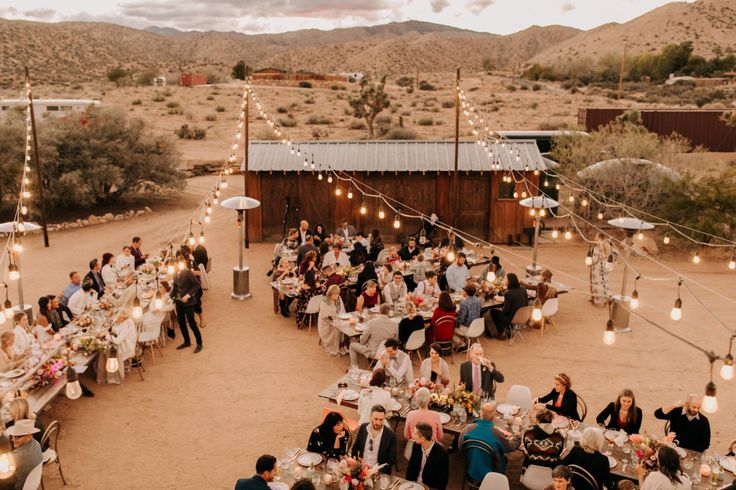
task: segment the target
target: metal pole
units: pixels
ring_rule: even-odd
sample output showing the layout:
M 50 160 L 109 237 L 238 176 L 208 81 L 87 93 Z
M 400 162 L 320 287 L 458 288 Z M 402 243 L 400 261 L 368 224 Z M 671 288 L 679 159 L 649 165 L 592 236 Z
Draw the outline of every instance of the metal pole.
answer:
M 247 216 L 247 210 L 238 210 L 240 224 L 239 243 L 238 250 L 239 248 L 239 270 L 241 271 L 243 270 L 244 250 L 243 246 L 244 242 L 244 222 L 245 224 L 244 216 Z
M 618 93 L 617 97 L 620 101 L 621 97 L 622 99 L 623 82 L 625 63 L 627 47 L 627 40 L 624 40 L 624 48 L 621 66 L 620 73 L 618 88 Z
M 29 87 L 29 106 L 30 110 L 35 161 L 36 170 L 38 185 L 40 212 L 40 220 L 43 231 L 44 245 L 47 249 L 49 246 L 49 241 L 46 217 L 46 208 L 43 187 L 43 181 L 38 149 L 37 138 L 37 134 L 35 121 L 35 117 L 32 94 L 31 95 Z M 25 69 L 26 81 L 30 88 L 30 79 L 28 67 L 26 65 Z
M 628 264 L 631 251 L 631 247 L 633 242 L 633 238 L 634 230 L 626 230 L 626 238 L 624 242 L 625 248 L 623 252 L 624 258 L 624 268 L 622 280 L 622 286 L 620 295 L 622 299 L 626 297 L 627 285 L 629 273 L 629 268 Z
M 536 277 L 537 273 L 537 268 L 536 268 L 538 249 L 538 242 L 540 223 L 540 219 L 535 219 L 534 238 L 533 249 L 532 268 L 531 275 Z
M 244 185 L 243 196 L 246 197 L 248 188 L 247 184 L 248 180 L 249 156 L 249 124 L 250 92 L 250 88 L 246 100 L 245 114 L 244 135 L 244 166 L 243 181 Z M 249 248 L 248 212 L 245 209 L 243 219 L 243 226 L 245 227 L 244 236 L 244 240 L 245 248 Z M 245 66 L 246 80 L 248 79 L 248 66 Z M 242 270 L 242 256 L 240 265 Z
M 460 79 L 460 68 L 457 68 L 456 77 L 455 108 L 455 130 L 454 153 L 453 195 L 451 200 L 453 207 L 453 225 L 458 228 L 459 225 L 459 194 L 458 169 L 459 147 L 459 127 L 460 105 L 459 87 Z

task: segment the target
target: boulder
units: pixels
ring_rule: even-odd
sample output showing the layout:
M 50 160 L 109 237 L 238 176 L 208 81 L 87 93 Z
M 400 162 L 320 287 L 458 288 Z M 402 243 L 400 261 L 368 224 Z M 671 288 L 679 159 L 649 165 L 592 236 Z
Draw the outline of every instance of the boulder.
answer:
M 90 221 L 86 219 L 85 220 L 81 220 L 81 226 L 83 226 L 85 227 L 90 225 Z
M 145 212 L 150 213 L 152 213 L 153 212 L 151 208 L 147 206 L 143 209 L 145 209 Z
M 112 213 L 106 213 L 103 217 L 105 220 L 110 221 L 114 219 L 114 217 Z
M 94 215 L 90 215 L 88 219 L 89 224 L 94 225 L 98 224 L 99 223 L 99 219 L 98 217 Z
M 145 210 L 138 210 L 135 215 L 137 216 L 141 216 L 141 215 L 145 214 Z
M 119 221 L 124 219 L 124 216 L 121 214 L 116 214 L 114 218 L 115 221 Z

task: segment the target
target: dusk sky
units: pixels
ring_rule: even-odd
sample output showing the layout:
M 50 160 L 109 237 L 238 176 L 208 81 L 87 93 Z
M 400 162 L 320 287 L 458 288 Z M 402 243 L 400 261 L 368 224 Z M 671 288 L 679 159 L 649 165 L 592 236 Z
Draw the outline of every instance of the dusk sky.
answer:
M 129 1 L 97 0 L 93 2 L 46 0 L 24 0 L 21 7 L 18 1 L 0 0 L 0 18 L 50 22 L 73 20 L 110 22 L 139 28 L 155 25 L 187 30 L 204 30 L 237 31 L 247 33 L 273 33 L 308 28 L 326 29 L 379 24 L 395 21 L 418 20 L 445 24 L 478 31 L 506 34 L 518 31 L 533 25 L 558 24 L 587 29 L 609 22 L 625 22 L 669 2 L 664 0 L 374 0 L 191 0 L 184 2 L 177 0 L 133 0 Z

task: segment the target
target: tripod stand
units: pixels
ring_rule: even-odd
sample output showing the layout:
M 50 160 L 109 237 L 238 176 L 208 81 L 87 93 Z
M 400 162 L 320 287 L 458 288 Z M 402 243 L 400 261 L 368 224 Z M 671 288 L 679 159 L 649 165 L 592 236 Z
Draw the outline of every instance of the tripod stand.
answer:
M 292 206 L 291 201 L 291 197 L 287 196 L 285 199 L 285 205 L 283 218 L 282 223 L 282 241 L 286 238 L 287 234 L 288 225 L 289 219 L 289 214 L 292 213 L 296 223 L 296 229 L 298 226 L 300 219 L 299 217 L 300 209 L 298 202 Z

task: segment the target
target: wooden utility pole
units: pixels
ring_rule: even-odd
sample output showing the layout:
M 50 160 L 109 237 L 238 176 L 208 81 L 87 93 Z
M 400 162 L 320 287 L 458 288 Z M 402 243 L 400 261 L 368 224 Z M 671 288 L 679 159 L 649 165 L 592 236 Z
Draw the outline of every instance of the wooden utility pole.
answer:
M 419 90 L 419 68 L 417 64 L 416 69 L 416 75 L 415 90 Z
M 44 245 L 47 249 L 49 246 L 49 241 L 46 216 L 46 208 L 43 187 L 43 179 L 39 155 L 37 139 L 37 133 L 35 121 L 35 117 L 32 94 L 30 90 L 30 79 L 28 67 L 26 65 L 25 70 L 26 81 L 28 88 L 29 105 L 31 120 L 33 144 L 38 187 L 40 211 L 40 220 L 43 231 Z M 29 162 L 24 162 L 25 166 Z
M 459 224 L 459 191 L 458 170 L 459 148 L 459 129 L 460 107 L 460 85 L 460 68 L 457 68 L 456 77 L 455 106 L 455 130 L 454 153 L 454 169 L 452 191 L 453 196 L 451 200 L 453 207 L 453 225 L 458 228 Z
M 620 100 L 622 98 L 623 84 L 625 62 L 627 51 L 627 41 L 625 38 L 624 43 L 624 47 L 622 60 L 621 65 L 619 81 L 618 88 L 618 94 L 617 98 Z
M 250 94 L 250 87 L 247 92 L 245 108 L 244 127 L 244 163 L 243 180 L 244 184 L 243 196 L 247 198 L 248 186 L 247 187 L 248 180 L 249 156 L 249 111 L 251 99 Z M 245 209 L 243 219 L 245 248 L 249 249 L 248 211 Z M 245 75 L 246 83 L 248 83 L 248 65 L 245 68 L 246 77 Z

